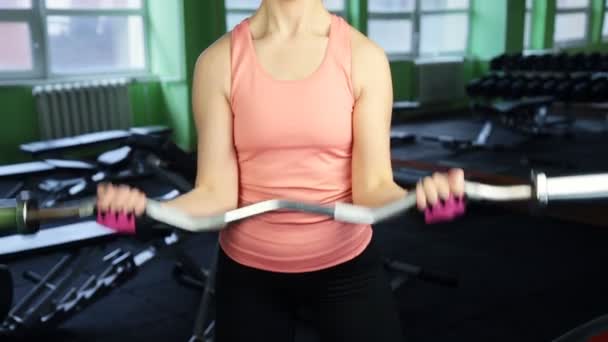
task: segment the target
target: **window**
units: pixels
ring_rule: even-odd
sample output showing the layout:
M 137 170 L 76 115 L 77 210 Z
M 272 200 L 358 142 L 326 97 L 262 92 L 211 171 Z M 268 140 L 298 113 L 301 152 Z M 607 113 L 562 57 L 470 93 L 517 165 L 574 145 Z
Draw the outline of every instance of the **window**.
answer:
M 466 49 L 468 40 L 469 22 L 469 0 L 369 0 L 368 5 L 369 18 L 368 25 L 368 36 L 385 49 L 386 53 L 393 58 L 420 57 L 451 55 L 463 55 Z
M 48 78 L 59 76 L 106 73 L 121 73 L 144 72 L 147 67 L 145 13 L 143 0 L 0 0 L 0 36 L 6 37 L 0 46 L 0 77 L 4 78 L 29 77 Z
M 262 0 L 225 0 L 226 16 L 226 27 L 227 31 L 230 31 L 243 20 L 251 16 L 260 5 Z M 345 16 L 345 0 L 323 0 L 326 9 L 340 16 Z
M 589 0 L 557 0 L 557 5 L 555 21 L 554 42 L 556 46 L 572 45 L 580 43 L 584 43 L 587 39 L 587 34 L 589 23 Z
M 532 25 L 533 4 L 532 3 L 533 0 L 526 0 L 525 16 L 524 31 L 524 42 L 523 44 L 525 49 L 529 49 L 531 45 Z
M 602 35 L 602 36 L 604 39 L 608 38 L 608 2 L 605 3 L 605 4 L 603 20 Z

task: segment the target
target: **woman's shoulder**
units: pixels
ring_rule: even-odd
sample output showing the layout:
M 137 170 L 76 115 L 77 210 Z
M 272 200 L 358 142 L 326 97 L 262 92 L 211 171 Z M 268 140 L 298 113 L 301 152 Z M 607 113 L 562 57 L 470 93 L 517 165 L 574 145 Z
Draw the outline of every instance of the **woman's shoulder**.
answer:
M 231 48 L 230 43 L 230 33 L 226 33 L 209 46 L 198 56 L 195 67 L 195 80 L 198 80 L 212 83 L 220 87 L 225 90 L 229 88 L 231 66 L 230 61 Z
M 216 66 L 221 62 L 225 61 L 226 57 L 230 57 L 230 47 L 231 35 L 229 31 L 223 35 L 210 45 L 199 55 L 198 60 L 199 63 L 215 65 Z
M 351 42 L 351 46 L 353 57 L 359 57 L 367 59 L 371 58 L 376 60 L 386 58 L 385 51 L 376 43 L 370 39 L 365 35 L 355 28 L 349 25 Z
M 351 26 L 351 45 L 352 75 L 354 90 L 357 97 L 363 87 L 367 84 L 371 82 L 370 79 L 375 79 L 377 75 L 385 73 L 389 65 L 387 56 L 383 48 L 371 40 L 361 32 Z

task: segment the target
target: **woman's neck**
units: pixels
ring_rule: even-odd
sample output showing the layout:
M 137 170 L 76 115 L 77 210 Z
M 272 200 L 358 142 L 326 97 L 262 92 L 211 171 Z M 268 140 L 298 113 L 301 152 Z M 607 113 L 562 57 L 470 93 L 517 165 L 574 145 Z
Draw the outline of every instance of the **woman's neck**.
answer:
M 265 28 L 266 33 L 278 34 L 287 36 L 305 32 L 318 32 L 320 27 L 325 27 L 324 23 L 328 21 L 329 14 L 323 5 L 322 0 L 263 0 L 259 10 L 256 15 Z

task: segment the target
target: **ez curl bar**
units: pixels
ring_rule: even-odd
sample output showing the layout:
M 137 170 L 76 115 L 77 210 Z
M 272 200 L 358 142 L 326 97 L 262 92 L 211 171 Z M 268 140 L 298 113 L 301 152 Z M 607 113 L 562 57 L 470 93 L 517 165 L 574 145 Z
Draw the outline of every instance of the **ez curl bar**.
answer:
M 415 193 L 411 192 L 405 197 L 378 208 L 369 208 L 347 203 L 337 203 L 329 206 L 278 199 L 263 201 L 211 216 L 203 217 L 193 217 L 177 209 L 164 206 L 158 201 L 148 199 L 144 215 L 137 217 L 129 213 L 103 213 L 97 211 L 95 202 L 89 202 L 77 207 L 67 208 L 38 208 L 35 199 L 23 193 L 17 201 L 16 210 L 0 209 L 0 235 L 11 234 L 34 234 L 39 230 L 39 222 L 52 219 L 97 216 L 97 222 L 122 234 L 138 234 L 157 227 L 148 223 L 158 223 L 195 233 L 217 231 L 234 222 L 273 211 L 288 210 L 324 215 L 342 222 L 365 224 L 375 224 L 389 219 L 414 207 L 416 203 Z M 466 200 L 497 202 L 530 201 L 543 205 L 556 201 L 608 198 L 608 174 L 594 174 L 553 177 L 548 177 L 543 173 L 533 173 L 531 183 L 527 185 L 495 186 L 465 180 L 464 198 L 452 197 L 425 210 L 424 216 L 427 224 L 449 221 L 465 214 Z

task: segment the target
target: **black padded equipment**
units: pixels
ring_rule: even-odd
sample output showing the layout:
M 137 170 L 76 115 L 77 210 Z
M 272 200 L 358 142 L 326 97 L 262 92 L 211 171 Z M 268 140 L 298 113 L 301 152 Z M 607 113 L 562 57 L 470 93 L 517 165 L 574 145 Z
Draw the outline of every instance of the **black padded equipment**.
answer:
M 11 273 L 7 266 L 0 264 L 0 321 L 4 320 L 7 315 L 12 307 L 13 299 L 13 282 Z

